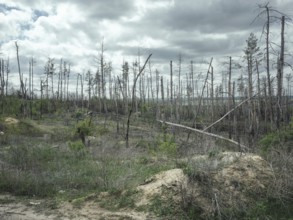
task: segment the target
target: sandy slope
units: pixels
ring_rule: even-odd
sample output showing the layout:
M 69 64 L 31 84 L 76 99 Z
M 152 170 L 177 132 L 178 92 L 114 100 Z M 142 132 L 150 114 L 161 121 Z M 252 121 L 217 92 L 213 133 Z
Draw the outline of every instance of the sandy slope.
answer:
M 3 220 L 50 220 L 54 219 L 73 220 L 103 219 L 116 220 L 120 219 L 139 220 L 143 220 L 148 218 L 145 213 L 130 211 L 125 210 L 125 211 L 114 212 L 106 210 L 101 208 L 95 203 L 90 201 L 85 203 L 82 208 L 78 208 L 74 207 L 71 203 L 66 202 L 61 204 L 57 209 L 43 208 L 41 204 L 45 201 L 39 200 L 35 201 L 31 200 L 31 201 L 23 203 L 15 202 L 12 203 L 0 204 L 0 219 Z M 4 198 L 8 199 L 13 200 L 13 197 L 5 195 L 6 196 L 2 196 L 1 202 L 6 200 Z

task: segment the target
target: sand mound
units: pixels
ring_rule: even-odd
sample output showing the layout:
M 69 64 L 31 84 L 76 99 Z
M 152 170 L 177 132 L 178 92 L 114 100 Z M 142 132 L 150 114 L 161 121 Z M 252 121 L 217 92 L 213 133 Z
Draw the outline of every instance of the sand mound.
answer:
M 175 169 L 162 172 L 149 179 L 142 185 L 136 188 L 143 193 L 136 205 L 147 205 L 157 196 L 168 199 L 164 202 L 170 202 L 170 198 L 178 205 L 190 205 L 198 207 L 203 218 L 215 217 L 220 210 L 232 209 L 240 210 L 254 205 L 256 200 L 260 197 L 266 195 L 266 191 L 273 179 L 273 173 L 269 165 L 260 156 L 253 154 L 247 154 L 236 152 L 225 152 L 212 156 L 204 155 L 196 156 L 188 160 L 187 168 L 183 171 L 182 169 Z
M 14 125 L 19 123 L 19 120 L 16 119 L 11 117 L 7 117 L 7 119 L 6 117 L 4 121 L 6 125 Z
M 142 191 L 142 195 L 136 205 L 139 206 L 148 204 L 150 199 L 151 199 L 155 196 L 162 193 L 162 191 L 163 187 L 169 189 L 173 189 L 177 190 L 178 187 L 178 189 L 182 186 L 187 184 L 187 177 L 188 176 L 184 175 L 183 170 L 179 169 L 172 169 L 158 174 L 149 179 L 146 180 L 144 184 L 137 187 L 137 189 Z

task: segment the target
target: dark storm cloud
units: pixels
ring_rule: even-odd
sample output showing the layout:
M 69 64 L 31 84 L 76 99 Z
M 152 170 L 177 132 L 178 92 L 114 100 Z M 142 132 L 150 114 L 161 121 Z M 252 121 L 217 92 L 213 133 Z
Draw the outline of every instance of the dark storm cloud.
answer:
M 125 47 L 120 47 L 120 48 L 124 55 L 130 55 L 135 57 L 136 56 L 140 53 L 141 54 L 148 54 L 152 53 L 153 54 L 152 59 L 155 59 L 157 63 L 158 62 L 167 62 L 168 64 L 168 61 L 174 59 L 174 57 L 178 56 L 179 52 L 179 50 L 175 48 L 168 47 L 152 48 L 137 47 L 123 46 Z
M 156 10 L 149 14 L 147 16 L 146 20 L 154 19 L 158 21 L 162 27 L 172 30 L 183 30 L 188 31 L 193 30 L 197 30 L 204 33 L 210 33 L 214 32 L 218 33 L 238 31 L 240 29 L 247 29 L 252 27 L 248 24 L 253 20 L 253 12 L 257 5 L 252 1 L 234 0 L 218 1 L 220 0 L 212 1 L 197 1 L 188 0 L 184 1 L 176 1 L 173 7 L 168 10 L 161 9 L 160 11 Z
M 197 30 L 203 33 L 220 33 L 237 32 L 240 30 L 247 30 L 256 31 L 265 23 L 265 17 L 261 17 L 253 22 L 254 18 L 264 9 L 259 9 L 258 5 L 264 5 L 263 1 L 224 0 L 206 1 L 199 0 L 199 1 L 186 0 L 184 1 L 176 1 L 173 7 L 168 10 L 156 10 L 149 14 L 146 20 L 157 20 L 163 28 L 174 30 L 185 30 L 183 31 Z M 285 13 L 288 9 L 286 6 L 285 1 L 281 4 L 276 1 L 271 1 L 270 6 Z
M 77 0 L 73 0 L 69 2 L 75 4 L 78 6 L 80 10 L 84 12 L 84 14 L 88 15 L 90 19 L 98 19 L 93 21 L 89 19 L 89 22 L 97 22 L 99 18 L 100 19 L 108 19 L 112 20 L 117 19 L 123 16 L 126 16 L 133 12 L 133 11 L 135 7 L 133 0 L 109 0 L 105 1 L 89 0 L 83 1 Z M 69 1 L 65 1 L 63 2 L 67 2 Z
M 173 7 L 164 7 L 151 9 L 147 11 L 138 23 L 132 22 L 125 24 L 129 29 L 133 31 L 126 34 L 119 40 L 125 40 L 132 35 L 136 37 L 150 36 L 154 39 L 159 40 L 164 40 L 168 43 L 160 48 L 153 48 L 152 50 L 158 52 L 158 56 L 162 61 L 165 57 L 166 61 L 176 54 L 183 53 L 189 57 L 225 56 L 236 55 L 241 55 L 245 46 L 245 42 L 248 37 L 250 32 L 254 32 L 259 38 L 265 21 L 265 17 L 261 17 L 254 21 L 254 19 L 262 10 L 257 5 L 265 3 L 261 1 L 225 0 L 204 1 L 200 0 L 194 1 L 190 0 L 180 1 L 175 0 Z M 286 13 L 289 8 L 289 1 L 279 1 L 271 1 L 270 6 Z M 220 35 L 219 39 L 218 37 L 213 38 L 212 35 Z M 168 49 L 163 48 L 168 46 Z

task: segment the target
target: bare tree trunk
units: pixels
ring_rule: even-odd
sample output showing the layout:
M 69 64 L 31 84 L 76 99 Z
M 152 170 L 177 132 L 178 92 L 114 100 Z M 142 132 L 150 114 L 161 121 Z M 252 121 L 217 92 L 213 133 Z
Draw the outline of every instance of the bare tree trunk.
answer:
M 9 63 L 9 59 L 8 57 L 6 64 L 6 81 L 5 85 L 6 87 L 6 92 L 5 93 L 7 97 L 8 94 L 8 76 L 10 72 Z
M 170 61 L 170 95 L 171 105 L 173 105 L 173 68 L 172 61 Z
M 58 86 L 58 95 L 60 100 L 62 101 L 62 92 L 63 94 L 62 90 L 63 91 L 62 87 L 62 83 L 63 69 L 63 62 L 61 58 L 60 63 L 59 73 Z
M 31 63 L 31 81 L 32 79 L 31 88 L 32 86 L 31 91 L 31 98 L 33 101 L 34 97 L 34 64 L 35 62 L 33 57 L 32 56 Z
M 18 70 L 19 74 L 20 84 L 22 95 L 23 98 L 25 98 L 25 92 L 23 80 L 23 76 L 21 72 L 19 57 L 19 48 L 17 44 L 17 42 L 15 42 L 17 56 Z
M 212 127 L 216 124 L 223 120 L 226 117 L 238 108 L 248 101 L 252 98 L 256 96 L 258 94 L 253 95 L 250 99 L 248 96 L 248 98 L 244 100 L 232 109 L 225 114 L 219 119 L 202 130 L 205 131 L 206 131 Z
M 117 89 L 118 85 L 117 84 L 119 83 L 115 82 L 114 89 L 114 97 L 115 95 L 114 99 L 115 103 L 116 115 L 116 131 L 118 135 L 119 133 L 119 117 L 118 102 L 118 87 Z
M 80 78 L 81 90 L 81 106 L 82 104 L 81 108 L 82 106 L 82 110 L 83 112 L 84 102 L 84 98 L 83 89 L 84 81 L 83 83 L 84 78 L 84 74 L 82 74 L 81 76 L 80 74 Z
M 178 89 L 178 93 L 177 93 L 178 95 L 177 100 L 176 104 L 177 102 L 176 111 L 177 113 L 176 114 L 177 122 L 180 123 L 180 118 L 182 106 L 182 95 L 183 95 L 181 83 L 181 72 L 182 60 L 182 56 L 183 55 L 179 54 L 178 61 L 179 62 L 178 65 L 178 72 L 179 76 L 178 77 L 179 84 Z
M 70 71 L 70 67 L 71 67 L 69 63 L 67 74 L 67 91 L 66 89 L 67 102 L 69 99 L 69 81 Z
M 211 106 L 212 104 L 211 109 L 211 118 L 213 122 L 214 120 L 214 79 L 213 70 L 213 66 L 211 66 Z
M 134 99 L 134 95 L 136 88 L 136 83 L 139 77 L 142 73 L 145 67 L 148 62 L 148 61 L 152 55 L 153 54 L 150 54 L 144 64 L 142 68 L 138 74 L 135 79 L 134 84 L 132 88 L 132 100 L 131 105 L 128 116 L 127 123 L 127 127 L 125 139 L 126 141 L 126 147 L 129 147 L 129 134 L 130 118 L 132 113 L 135 106 L 133 105 L 135 104 Z
M 229 60 L 229 69 L 228 76 L 229 74 L 228 79 L 228 111 L 230 111 L 232 106 L 232 94 L 231 83 L 232 67 L 232 58 L 230 55 Z M 228 118 L 229 139 L 233 138 L 232 137 L 232 119 L 230 113 L 228 117 Z
M 92 90 L 91 92 L 92 81 L 92 77 L 90 71 L 87 72 L 88 84 L 88 107 L 87 105 L 88 109 L 89 109 L 91 105 L 90 106 L 91 100 L 91 94 Z
M 161 94 L 162 104 L 164 104 L 164 89 L 163 76 L 161 76 Z
M 257 82 L 258 98 L 257 112 L 256 119 L 256 136 L 260 135 L 259 134 L 260 127 L 261 113 L 262 100 L 261 95 L 260 81 L 259 64 L 258 60 L 257 59 L 255 60 L 256 66 L 257 78 Z
M 152 104 L 154 104 L 154 95 L 153 84 L 152 69 L 151 65 L 151 61 L 149 61 L 149 71 L 150 85 L 151 94 Z
M 211 58 L 208 68 L 204 84 L 202 90 L 202 92 L 200 98 L 198 102 L 198 106 L 195 113 L 194 114 L 194 119 L 192 125 L 193 129 L 194 128 L 196 127 L 196 123 L 197 117 L 201 108 L 202 101 L 204 93 L 205 88 L 208 80 L 208 78 L 212 64 L 213 58 Z M 191 132 L 188 133 L 187 141 L 188 141 L 190 136 Z
M 191 79 L 192 87 L 191 85 L 192 93 L 192 101 L 194 104 L 195 98 L 195 92 L 194 77 L 194 70 L 193 61 L 191 61 L 191 66 L 190 64 L 191 72 Z
M 4 72 L 5 66 L 5 61 L 2 59 L 0 59 L 0 80 L 1 94 L 2 98 L 4 95 L 5 79 L 5 70 Z
M 206 135 L 220 139 L 228 141 L 236 145 L 242 149 L 240 150 L 247 150 L 248 148 L 244 145 L 240 144 L 240 143 L 235 141 L 231 139 L 226 138 L 222 136 L 207 132 L 205 130 L 201 130 L 186 126 L 178 124 L 167 122 L 159 120 L 157 121 L 168 125 L 169 125 L 178 127 L 189 130 L 189 131 L 193 131 Z
M 33 62 L 29 61 L 29 87 L 28 92 L 29 92 L 28 97 L 30 100 L 32 96 L 31 85 L 32 83 L 31 82 L 32 78 L 31 80 L 32 76 L 32 63 Z M 30 109 L 30 117 L 32 120 L 32 101 L 29 101 Z
M 280 126 L 282 118 L 282 97 L 283 79 L 284 60 L 284 32 L 285 20 L 285 16 L 282 16 L 281 36 L 281 48 L 280 57 L 278 61 L 278 72 L 277 77 L 278 81 L 277 94 L 277 120 L 276 122 L 277 128 L 280 128 Z
M 274 120 L 273 111 L 273 107 L 272 92 L 271 79 L 270 74 L 270 70 L 269 47 L 269 42 L 270 24 L 270 10 L 267 3 L 267 5 L 265 6 L 267 17 L 266 34 L 266 62 L 267 76 L 268 88 L 269 102 L 269 107 L 271 123 L 271 128 L 273 127 L 272 125 Z
M 77 77 L 76 86 L 76 93 L 75 97 L 77 105 L 76 103 L 77 108 L 78 107 L 79 97 L 78 98 L 78 93 L 79 79 L 80 74 L 78 73 Z

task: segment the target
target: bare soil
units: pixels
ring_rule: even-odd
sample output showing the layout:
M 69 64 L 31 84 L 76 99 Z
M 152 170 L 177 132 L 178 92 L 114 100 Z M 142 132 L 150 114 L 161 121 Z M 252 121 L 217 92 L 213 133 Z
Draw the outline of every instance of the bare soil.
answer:
M 113 211 L 109 211 L 98 206 L 98 204 L 92 201 L 85 202 L 82 207 L 78 208 L 72 204 L 68 202 L 64 202 L 56 208 L 57 207 L 48 207 L 48 201 L 42 200 L 32 200 L 18 202 L 16 198 L 9 195 L 1 195 L 0 198 L 1 199 L 0 206 L 0 219 L 5 220 L 55 220 L 59 219 L 68 220 L 80 220 L 95 219 L 100 220 L 104 219 L 115 220 L 121 219 L 138 220 L 142 220 L 147 219 L 147 214 L 142 212 L 136 212 L 131 210 Z

